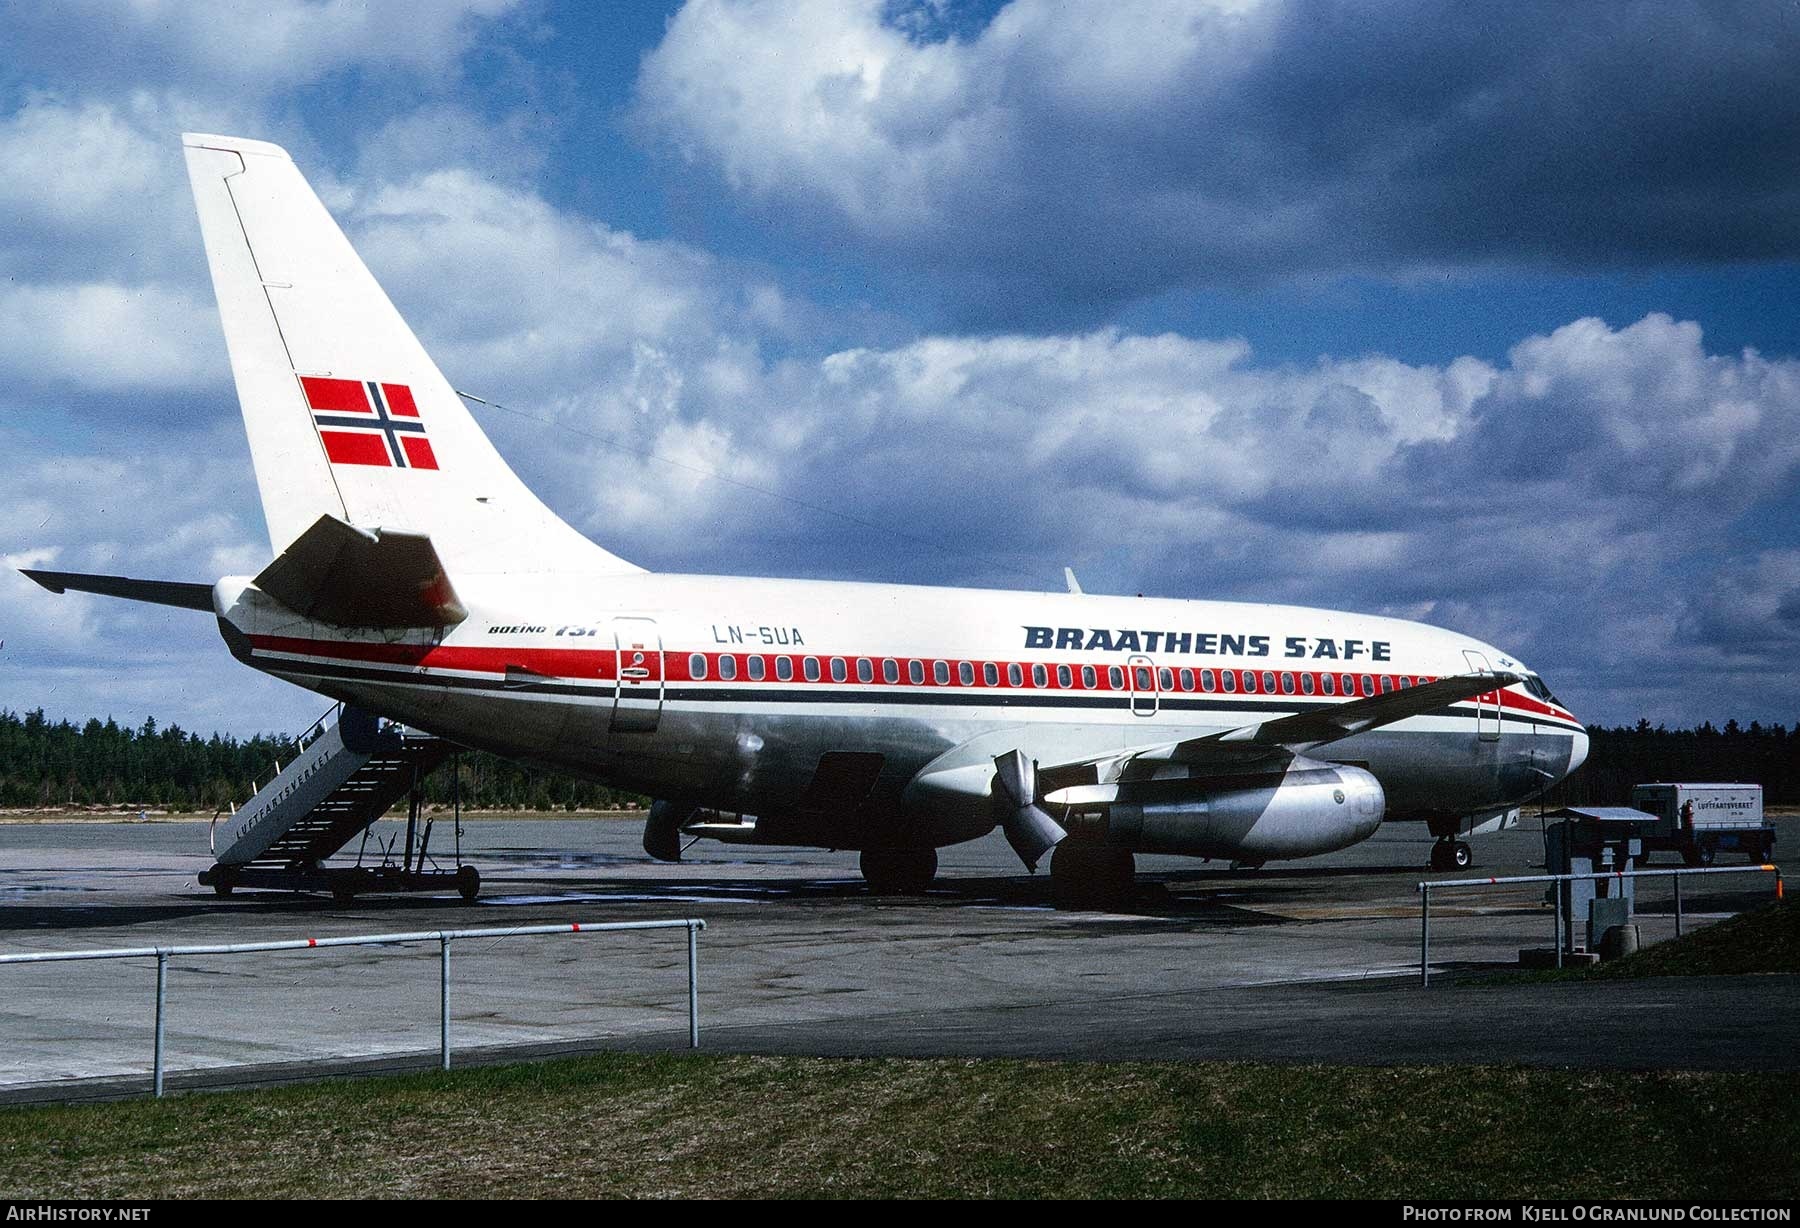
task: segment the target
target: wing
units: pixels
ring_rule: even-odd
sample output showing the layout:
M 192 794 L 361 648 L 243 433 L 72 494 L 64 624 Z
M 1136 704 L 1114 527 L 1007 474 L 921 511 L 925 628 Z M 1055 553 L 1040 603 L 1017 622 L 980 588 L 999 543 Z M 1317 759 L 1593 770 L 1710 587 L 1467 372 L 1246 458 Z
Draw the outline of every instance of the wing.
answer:
M 1183 747 L 1219 742 L 1279 746 L 1298 752 L 1423 714 L 1522 682 L 1522 675 L 1501 671 L 1488 671 L 1449 677 L 1361 699 L 1357 699 L 1179 744 Z
M 1375 696 L 1343 702 L 1194 739 L 1131 748 L 1119 753 L 1041 769 L 1046 783 L 1077 787 L 1077 792 L 1063 792 L 1058 801 L 1086 800 L 1090 794 L 1080 787 L 1156 776 L 1165 765 L 1181 765 L 1188 770 L 1176 775 L 1199 775 L 1287 761 L 1320 746 L 1493 692 L 1522 681 L 1522 676 L 1500 670 L 1452 676 Z
M 969 776 L 991 786 L 1004 834 L 1028 867 L 1067 835 L 1061 821 L 1082 810 L 1104 810 L 1148 787 L 1166 795 L 1200 787 L 1199 780 L 1239 774 L 1254 778 L 1281 774 L 1313 748 L 1499 690 L 1522 680 L 1518 674 L 1493 671 L 1457 676 L 1192 739 L 1138 747 L 1081 760 L 1041 766 L 1018 748 L 993 758 L 994 775 L 977 770 Z M 941 772 L 946 782 L 967 768 Z

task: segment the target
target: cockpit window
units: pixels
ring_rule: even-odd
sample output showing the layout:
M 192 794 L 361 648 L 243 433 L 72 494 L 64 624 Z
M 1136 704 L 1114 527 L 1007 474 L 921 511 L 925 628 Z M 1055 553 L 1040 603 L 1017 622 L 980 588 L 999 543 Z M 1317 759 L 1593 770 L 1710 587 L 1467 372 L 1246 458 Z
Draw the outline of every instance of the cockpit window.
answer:
M 1524 677 L 1524 684 L 1528 692 L 1544 702 L 1558 706 L 1564 706 L 1560 700 L 1551 692 L 1540 676 L 1534 673 L 1526 673 Z

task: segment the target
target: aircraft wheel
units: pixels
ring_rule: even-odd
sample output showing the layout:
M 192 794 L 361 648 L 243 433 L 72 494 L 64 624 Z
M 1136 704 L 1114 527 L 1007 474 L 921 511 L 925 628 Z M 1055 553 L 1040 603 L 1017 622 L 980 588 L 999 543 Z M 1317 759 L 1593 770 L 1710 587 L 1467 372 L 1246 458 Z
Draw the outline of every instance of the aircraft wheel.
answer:
M 227 881 L 215 881 L 212 886 L 216 896 L 221 897 L 229 897 L 233 891 L 233 884 Z
M 1472 847 L 1467 843 L 1459 840 L 1453 842 L 1449 854 L 1452 867 L 1459 870 L 1467 869 L 1473 866 L 1474 862 Z
M 911 895 L 922 894 L 929 889 L 936 875 L 938 858 L 934 849 L 864 849 L 860 855 L 859 862 L 861 871 L 872 893 L 878 895 Z
M 457 889 L 462 899 L 469 903 L 474 902 L 479 893 L 481 882 L 479 873 L 475 866 L 465 865 L 458 869 L 456 877 Z
M 1090 910 L 1124 910 L 1132 904 L 1135 894 L 1135 859 L 1130 850 L 1064 839 L 1052 852 L 1051 869 L 1052 901 L 1059 908 Z

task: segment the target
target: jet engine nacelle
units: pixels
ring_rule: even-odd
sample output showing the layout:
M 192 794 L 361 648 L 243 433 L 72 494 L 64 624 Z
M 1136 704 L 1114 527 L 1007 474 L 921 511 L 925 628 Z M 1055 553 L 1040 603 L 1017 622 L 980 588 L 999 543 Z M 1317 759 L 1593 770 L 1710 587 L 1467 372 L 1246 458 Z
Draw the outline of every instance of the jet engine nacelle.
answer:
M 1364 769 L 1297 758 L 1283 772 L 1262 776 L 1206 777 L 1121 783 L 1105 815 L 1106 843 L 1139 851 L 1255 861 L 1298 858 L 1330 852 L 1358 843 L 1373 834 L 1385 814 L 1385 793 L 1377 778 Z

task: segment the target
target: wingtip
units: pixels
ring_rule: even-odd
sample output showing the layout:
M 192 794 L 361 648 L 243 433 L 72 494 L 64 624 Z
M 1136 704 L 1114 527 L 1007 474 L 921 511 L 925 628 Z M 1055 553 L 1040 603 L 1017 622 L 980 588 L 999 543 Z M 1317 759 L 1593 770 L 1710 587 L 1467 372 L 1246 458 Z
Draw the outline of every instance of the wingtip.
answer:
M 60 594 L 66 593 L 66 588 L 55 581 L 53 573 L 21 568 L 19 572 L 43 588 L 53 593 Z

